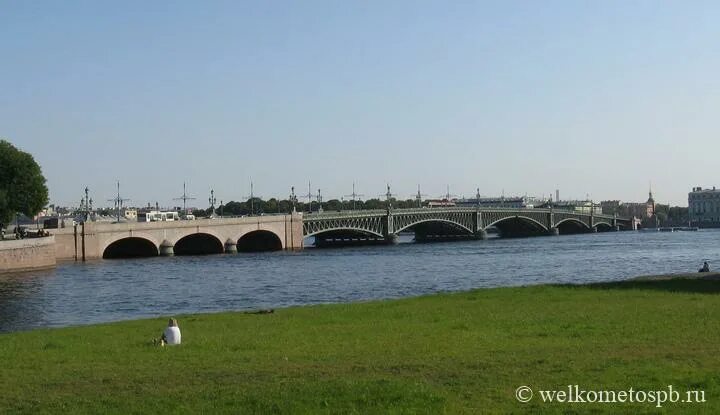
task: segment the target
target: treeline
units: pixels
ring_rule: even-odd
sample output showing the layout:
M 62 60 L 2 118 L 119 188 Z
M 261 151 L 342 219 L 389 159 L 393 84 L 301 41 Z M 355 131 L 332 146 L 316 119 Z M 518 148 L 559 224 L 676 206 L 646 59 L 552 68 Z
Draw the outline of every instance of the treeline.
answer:
M 289 200 L 280 200 L 273 198 L 266 200 L 258 198 L 253 198 L 243 202 L 231 201 L 215 207 L 215 215 L 231 216 L 284 213 L 290 213 L 293 209 L 293 203 Z M 295 209 L 299 212 L 318 211 L 321 206 L 323 211 L 361 210 L 380 209 L 387 209 L 387 200 L 381 200 L 376 198 L 363 201 L 360 200 L 352 201 L 333 199 L 319 203 L 313 200 L 310 204 L 299 201 L 295 203 Z M 393 208 L 410 208 L 417 207 L 417 201 L 412 199 L 402 200 L 390 199 Z M 195 209 L 192 213 L 197 217 L 205 217 L 211 215 L 211 208 L 205 209 Z

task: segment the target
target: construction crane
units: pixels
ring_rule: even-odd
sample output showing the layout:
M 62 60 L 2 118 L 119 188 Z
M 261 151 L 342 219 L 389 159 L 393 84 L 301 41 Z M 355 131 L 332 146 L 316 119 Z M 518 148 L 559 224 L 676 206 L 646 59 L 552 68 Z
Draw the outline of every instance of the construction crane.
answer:
M 117 214 L 117 222 L 120 222 L 120 212 L 123 206 L 123 203 L 130 200 L 131 199 L 122 198 L 120 194 L 120 184 L 118 180 L 117 183 L 117 194 L 115 198 L 113 199 L 109 199 L 106 201 L 113 202 L 114 202 L 115 207 Z
M 352 202 L 353 210 L 356 210 L 356 200 L 360 197 L 364 197 L 364 195 L 362 194 L 357 194 L 356 191 L 355 186 L 355 182 L 353 182 L 352 185 L 352 194 L 348 195 L 344 195 L 343 197 L 352 197 Z
M 197 198 L 187 196 L 186 191 L 186 184 L 187 183 L 183 182 L 183 192 L 182 196 L 178 198 L 174 198 L 173 200 L 182 200 L 183 202 L 183 215 L 187 215 L 186 206 L 186 201 L 189 200 L 194 200 Z
M 450 202 L 452 197 L 457 197 L 457 195 L 453 194 L 450 193 L 450 189 L 449 185 L 447 185 L 446 190 L 446 194 L 439 197 L 449 202 Z
M 417 204 L 417 206 L 419 209 L 422 205 L 422 198 L 429 195 L 421 193 L 420 186 L 418 183 L 417 189 L 417 193 L 411 196 L 414 196 Z
M 251 206 L 250 211 L 250 215 L 254 215 L 254 199 L 260 196 L 256 196 L 254 193 L 254 184 L 251 178 L 250 181 L 250 195 L 245 197 L 250 200 L 250 204 Z
M 311 183 L 312 182 L 308 181 L 308 194 L 300 197 L 307 200 L 308 206 L 308 212 L 312 214 L 312 201 L 314 197 L 311 188 Z

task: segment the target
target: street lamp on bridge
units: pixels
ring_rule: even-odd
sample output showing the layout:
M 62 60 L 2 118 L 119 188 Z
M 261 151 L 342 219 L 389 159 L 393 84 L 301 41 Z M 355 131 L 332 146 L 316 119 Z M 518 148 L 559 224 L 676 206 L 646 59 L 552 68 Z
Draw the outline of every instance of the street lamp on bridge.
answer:
M 210 194 L 210 196 L 208 200 L 210 206 L 211 212 L 210 217 L 213 217 L 215 213 L 215 204 L 217 200 L 214 195 L 214 189 L 211 189 Z
M 296 204 L 298 200 L 298 199 L 295 193 L 294 186 L 291 187 L 291 192 L 289 198 L 290 203 L 291 201 L 292 207 L 292 213 L 296 213 Z

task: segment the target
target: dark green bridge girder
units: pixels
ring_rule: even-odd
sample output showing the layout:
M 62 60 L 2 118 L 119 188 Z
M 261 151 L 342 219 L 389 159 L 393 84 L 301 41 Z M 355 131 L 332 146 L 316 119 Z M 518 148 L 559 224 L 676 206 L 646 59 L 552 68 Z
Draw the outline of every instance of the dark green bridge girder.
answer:
M 553 209 L 446 207 L 444 208 L 430 208 L 352 211 L 312 213 L 303 215 L 303 232 L 305 237 L 337 232 L 352 232 L 378 238 L 386 238 L 422 224 L 445 224 L 454 229 L 458 234 L 475 235 L 483 235 L 487 228 L 495 226 L 499 227 L 510 221 L 521 222 L 540 231 L 557 234 L 558 225 L 569 224 L 591 231 L 603 225 L 612 229 L 634 229 L 634 219 L 622 218 L 615 215 L 595 214 Z

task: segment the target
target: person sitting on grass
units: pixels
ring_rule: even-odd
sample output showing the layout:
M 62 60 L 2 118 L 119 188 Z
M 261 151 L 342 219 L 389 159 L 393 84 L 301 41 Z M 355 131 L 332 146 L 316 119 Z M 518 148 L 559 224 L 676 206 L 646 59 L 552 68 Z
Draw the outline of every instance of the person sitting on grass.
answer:
M 171 345 L 177 345 L 181 344 L 181 333 L 176 319 L 170 318 L 168 323 L 168 327 L 166 327 L 160 339 L 160 345 L 163 346 L 166 344 Z
M 701 269 L 700 268 L 698 272 L 708 272 L 710 271 L 708 262 L 706 261 L 705 261 L 702 268 Z

